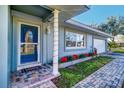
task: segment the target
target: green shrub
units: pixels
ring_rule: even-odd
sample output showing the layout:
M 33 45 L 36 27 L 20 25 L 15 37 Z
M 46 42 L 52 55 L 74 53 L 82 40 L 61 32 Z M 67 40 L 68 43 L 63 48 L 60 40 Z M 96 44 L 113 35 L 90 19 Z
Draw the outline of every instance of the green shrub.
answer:
M 118 46 L 118 44 L 113 41 L 111 42 L 109 42 L 108 45 L 109 48 L 117 48 Z
M 95 55 L 93 53 L 89 53 L 90 57 L 91 56 Z
M 79 57 L 80 58 L 85 58 L 85 55 L 84 54 L 80 54 Z
M 68 62 L 73 60 L 73 57 L 71 56 L 66 57 L 68 58 Z

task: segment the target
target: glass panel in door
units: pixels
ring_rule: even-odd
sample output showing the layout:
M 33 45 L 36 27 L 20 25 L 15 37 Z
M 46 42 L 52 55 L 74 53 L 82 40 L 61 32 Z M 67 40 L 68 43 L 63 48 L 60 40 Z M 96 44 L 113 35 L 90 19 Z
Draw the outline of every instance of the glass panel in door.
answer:
M 20 64 L 22 64 L 34 62 L 38 62 L 38 44 L 39 46 L 38 41 L 38 27 L 36 26 L 29 25 L 25 24 L 21 24 L 20 40 Z

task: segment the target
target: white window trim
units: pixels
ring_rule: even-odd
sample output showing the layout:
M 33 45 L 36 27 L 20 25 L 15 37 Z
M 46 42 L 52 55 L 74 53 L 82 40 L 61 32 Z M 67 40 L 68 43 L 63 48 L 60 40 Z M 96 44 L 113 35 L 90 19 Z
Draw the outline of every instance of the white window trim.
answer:
M 73 32 L 72 33 L 83 35 L 84 35 L 84 47 L 66 47 L 66 32 L 68 32 L 72 32 L 71 31 L 66 30 L 64 36 L 65 34 L 64 38 L 65 46 L 64 44 L 65 50 L 74 50 L 72 49 L 76 50 L 81 49 L 85 49 L 87 46 L 86 39 L 87 41 L 87 35 L 84 33 L 80 34 L 82 33 L 79 33 Z
M 17 45 L 18 49 L 18 54 L 17 52 L 18 56 L 17 65 L 17 70 L 18 70 L 30 67 L 41 65 L 40 58 L 40 26 L 39 25 L 31 24 L 27 22 L 18 22 L 18 26 L 17 31 L 18 29 L 18 36 L 17 34 L 18 40 L 18 47 Z M 21 49 L 20 45 L 25 43 L 21 43 L 21 41 L 19 40 L 21 40 L 20 36 L 21 30 L 21 24 L 29 25 L 38 27 L 38 43 L 28 43 L 31 44 L 37 44 L 38 60 L 37 62 L 33 62 L 22 64 L 21 63 L 20 56 L 21 58 Z

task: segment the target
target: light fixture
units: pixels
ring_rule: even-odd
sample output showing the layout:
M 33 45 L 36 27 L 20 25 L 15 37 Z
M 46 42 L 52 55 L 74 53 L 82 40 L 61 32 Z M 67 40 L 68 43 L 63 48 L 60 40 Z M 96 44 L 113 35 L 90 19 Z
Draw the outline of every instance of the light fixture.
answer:
M 47 29 L 47 34 L 50 34 L 51 30 L 50 26 L 50 22 L 47 23 L 46 31 Z

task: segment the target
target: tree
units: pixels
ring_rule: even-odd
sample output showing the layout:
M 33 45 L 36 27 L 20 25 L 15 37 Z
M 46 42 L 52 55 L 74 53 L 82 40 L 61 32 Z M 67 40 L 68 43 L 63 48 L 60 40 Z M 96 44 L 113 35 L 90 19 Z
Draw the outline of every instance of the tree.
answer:
M 123 34 L 124 36 L 124 17 L 116 17 L 112 16 L 107 18 L 107 22 L 105 23 L 101 23 L 103 24 L 98 25 L 98 29 L 105 32 L 110 34 L 114 36 L 114 37 L 118 35 L 119 34 Z M 115 41 L 115 38 L 111 38 L 111 40 L 108 44 L 110 49 L 113 48 L 118 47 L 118 46 Z
M 124 19 L 123 17 L 116 17 L 112 16 L 107 18 L 107 22 L 102 24 L 98 25 L 98 29 L 100 29 L 100 30 L 108 33 L 113 35 L 114 36 L 118 35 L 119 34 L 124 34 L 124 20 L 121 19 Z M 114 37 L 113 40 L 114 42 Z
M 108 25 L 104 23 L 103 23 L 99 25 L 98 24 L 98 29 L 105 32 L 109 33 L 107 29 L 108 29 Z

